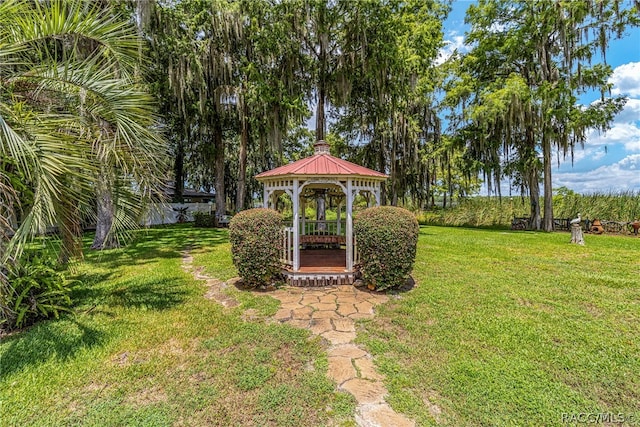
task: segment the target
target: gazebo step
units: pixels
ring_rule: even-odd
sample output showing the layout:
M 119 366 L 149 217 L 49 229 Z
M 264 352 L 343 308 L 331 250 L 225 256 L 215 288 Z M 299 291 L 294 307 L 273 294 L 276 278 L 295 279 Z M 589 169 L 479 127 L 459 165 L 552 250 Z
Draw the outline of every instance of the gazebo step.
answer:
M 285 278 L 287 284 L 291 286 L 304 287 L 320 287 L 327 286 L 348 285 L 353 284 L 354 278 L 354 273 L 295 273 L 288 271 L 283 271 Z

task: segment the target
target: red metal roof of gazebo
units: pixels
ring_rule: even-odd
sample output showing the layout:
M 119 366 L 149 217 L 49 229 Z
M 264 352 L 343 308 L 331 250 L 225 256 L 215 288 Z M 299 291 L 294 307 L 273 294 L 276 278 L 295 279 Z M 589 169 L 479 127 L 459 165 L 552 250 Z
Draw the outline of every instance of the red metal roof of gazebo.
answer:
M 297 161 L 256 175 L 256 179 L 276 177 L 291 175 L 335 176 L 338 175 L 371 177 L 381 179 L 385 179 L 389 177 L 384 174 L 330 155 L 328 151 L 328 144 L 321 141 L 315 144 L 315 155 Z

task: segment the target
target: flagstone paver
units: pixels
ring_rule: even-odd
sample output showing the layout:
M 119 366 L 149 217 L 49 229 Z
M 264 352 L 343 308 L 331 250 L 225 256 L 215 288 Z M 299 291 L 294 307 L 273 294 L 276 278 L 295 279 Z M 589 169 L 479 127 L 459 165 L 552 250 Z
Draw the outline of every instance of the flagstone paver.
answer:
M 317 319 L 324 318 L 326 319 L 341 318 L 342 316 L 338 314 L 335 310 L 319 310 L 312 313 L 312 318 Z
M 314 304 L 318 304 L 319 302 L 319 297 L 314 295 L 304 295 L 301 300 L 301 304 L 306 305 Z
M 368 301 L 365 301 L 367 300 L 356 303 L 355 306 L 359 314 L 360 313 L 373 314 L 373 304 Z
M 336 331 L 345 332 L 355 332 L 355 326 L 354 322 L 350 319 L 346 318 L 333 318 L 332 321 L 333 326 Z
M 341 387 L 351 393 L 359 404 L 370 404 L 375 403 L 379 404 L 384 403 L 384 397 L 388 392 L 382 383 L 378 381 L 372 381 L 360 378 L 351 378 L 342 384 Z
M 354 305 L 352 304 L 341 303 L 336 312 L 342 316 L 348 316 L 348 315 L 357 313 L 357 311 Z
M 384 426 L 405 427 L 415 427 L 415 422 L 396 412 L 384 401 L 387 391 L 382 381 L 384 377 L 376 371 L 371 355 L 352 342 L 356 338 L 355 320 L 373 318 L 375 306 L 388 301 L 388 296 L 358 289 L 350 284 L 330 287 L 312 288 L 286 287 L 276 290 L 268 294 L 280 301 L 281 306 L 272 319 L 299 328 L 308 329 L 312 334 L 321 336 L 330 343 L 328 350 L 328 374 L 336 383 L 339 389 L 351 393 L 357 401 L 356 422 L 359 427 L 380 427 Z M 225 282 L 211 277 L 203 273 L 203 267 L 193 267 L 193 259 L 188 249 L 183 252 L 182 268 L 199 280 L 204 280 L 208 289 L 204 297 L 214 300 L 225 307 L 235 307 L 240 303 L 223 290 L 228 287 L 235 285 L 239 279 L 232 279 Z M 252 320 L 251 312 L 243 317 Z
M 294 319 L 287 322 L 286 323 L 294 327 L 300 328 L 303 329 L 309 329 L 311 321 L 309 320 L 302 320 Z
M 376 370 L 372 360 L 369 358 L 364 357 L 362 358 L 358 358 L 354 360 L 355 366 L 361 377 L 367 379 L 371 380 L 380 381 L 384 379 Z
M 334 303 L 318 303 L 313 305 L 315 309 L 321 311 L 330 310 L 334 311 L 337 310 L 337 305 L 334 301 Z
M 352 359 L 357 359 L 362 357 L 367 356 L 367 353 L 356 345 L 354 344 L 345 344 L 347 345 L 335 346 L 332 350 L 332 356 L 337 357 L 346 357 Z
M 356 336 L 356 332 L 343 332 L 333 330 L 326 332 L 321 334 L 322 337 L 328 340 L 331 344 L 336 345 L 349 343 L 353 341 Z
M 314 311 L 312 307 L 308 306 L 305 306 L 301 308 L 296 308 L 292 310 L 292 313 L 293 319 L 300 320 L 304 320 L 311 319 L 311 316 Z
M 282 309 L 279 309 L 274 316 L 274 319 L 281 321 L 283 321 L 288 320 L 292 318 L 292 314 L 290 309 L 286 308 Z
M 309 328 L 313 334 L 319 335 L 325 332 L 331 331 L 333 328 L 333 326 L 330 319 L 319 319 L 312 319 Z
M 414 422 L 396 413 L 387 404 L 371 404 L 367 405 L 362 405 L 361 409 L 356 415 L 356 423 L 362 427 L 378 427 L 383 426 L 406 427 L 411 427 L 416 426 Z
M 321 303 L 331 303 L 335 305 L 337 296 L 334 294 L 331 293 L 324 295 L 319 298 Z
M 329 371 L 329 375 L 339 386 L 345 382 L 357 376 L 357 372 L 353 365 L 352 360 L 347 357 L 328 357 Z

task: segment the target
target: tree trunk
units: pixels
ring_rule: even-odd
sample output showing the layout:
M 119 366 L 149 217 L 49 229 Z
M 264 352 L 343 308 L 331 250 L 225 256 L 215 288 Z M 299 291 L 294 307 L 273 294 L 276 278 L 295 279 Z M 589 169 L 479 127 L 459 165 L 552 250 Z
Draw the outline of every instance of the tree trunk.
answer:
M 381 134 L 379 124 L 379 118 L 376 118 L 374 126 L 374 135 L 377 135 L 372 143 L 375 143 L 375 139 L 379 140 L 378 163 L 378 170 L 384 173 L 386 172 L 386 149 L 383 136 Z M 387 205 L 387 195 L 388 193 L 387 188 L 388 182 L 381 182 L 380 205 Z
M 101 168 L 96 180 L 95 188 L 97 203 L 97 213 L 96 232 L 91 249 L 96 250 L 110 249 L 118 247 L 117 241 L 113 235 L 112 230 L 115 214 L 115 207 L 112 196 L 113 192 L 113 180 L 111 175 L 106 168 Z
M 213 128 L 214 150 L 215 183 L 214 183 L 216 195 L 215 194 L 216 206 L 216 217 L 220 218 L 225 215 L 226 211 L 225 201 L 224 162 L 225 158 L 224 151 L 224 147 L 222 131 L 221 117 L 216 112 L 214 119 Z
M 391 206 L 398 206 L 398 193 L 397 189 L 398 183 L 398 178 L 396 156 L 396 137 L 394 134 L 390 139 L 390 151 L 389 155 L 390 169 L 391 198 Z
M 72 258 L 83 259 L 82 244 L 82 231 L 79 207 L 68 200 L 64 200 L 59 207 L 60 211 L 58 217 L 62 219 L 59 225 L 59 230 L 61 238 L 61 249 L 58 258 L 58 262 L 62 264 L 67 264 Z
M 553 214 L 552 183 L 551 160 L 551 142 L 545 131 L 542 138 L 543 150 L 544 187 L 544 208 L 543 229 L 548 232 L 553 231 Z
M 176 155 L 174 165 L 174 174 L 175 178 L 174 185 L 174 196 L 172 201 L 176 203 L 183 203 L 184 199 L 183 197 L 184 189 L 184 154 L 185 156 L 184 147 L 184 139 L 178 136 L 176 143 Z
M 576 244 L 583 245 L 585 244 L 582 230 L 581 225 L 582 224 L 572 224 L 571 227 L 571 239 L 570 243 L 574 243 Z
M 247 151 L 249 143 L 249 132 L 248 107 L 244 99 L 241 111 L 241 133 L 238 160 L 239 163 L 238 168 L 237 187 L 236 196 L 236 212 L 244 210 L 244 206 L 246 190 L 246 177 L 247 155 Z
M 544 206 L 543 229 L 548 232 L 553 231 L 553 212 L 551 158 L 551 135 L 550 128 L 551 118 L 549 112 L 550 104 L 544 97 L 541 105 L 542 111 L 542 137 L 543 161 Z M 548 42 L 541 44 L 541 49 L 540 56 L 544 61 L 541 68 L 543 80 L 550 83 L 552 86 L 556 86 L 557 80 L 552 71 L 552 66 L 553 62 L 551 56 L 552 47 L 548 46 Z
M 450 206 L 452 204 L 453 196 L 453 188 L 452 175 L 451 160 L 447 158 L 447 176 L 449 195 L 449 202 Z M 443 208 L 446 208 L 446 203 L 447 199 L 446 197 L 446 193 L 445 191 L 445 196 L 443 202 Z
M 541 226 L 540 203 L 540 193 L 538 177 L 538 173 L 536 168 L 532 167 L 528 173 L 529 188 L 530 196 L 530 221 L 529 228 L 533 230 L 540 230 Z
M 527 227 L 532 230 L 540 230 L 541 226 L 540 203 L 540 192 L 538 167 L 539 163 L 537 159 L 535 131 L 535 127 L 530 112 L 526 112 L 526 120 L 528 124 L 526 127 L 526 135 L 525 146 L 523 150 L 522 157 L 524 161 L 524 166 L 522 172 L 526 179 L 529 192 L 530 202 L 530 221 Z
M 319 2 L 320 8 L 318 12 L 317 23 L 318 32 L 317 37 L 318 49 L 317 59 L 319 67 L 317 84 L 318 98 L 318 102 L 316 112 L 316 141 L 324 140 L 326 127 L 325 109 L 325 105 L 327 93 L 327 62 L 329 35 L 325 31 L 326 19 L 325 14 L 327 9 Z
M 325 93 L 324 84 L 320 83 L 318 90 L 318 101 L 316 109 L 316 141 L 325 140 L 325 129 L 326 125 L 325 112 L 325 99 L 326 95 Z

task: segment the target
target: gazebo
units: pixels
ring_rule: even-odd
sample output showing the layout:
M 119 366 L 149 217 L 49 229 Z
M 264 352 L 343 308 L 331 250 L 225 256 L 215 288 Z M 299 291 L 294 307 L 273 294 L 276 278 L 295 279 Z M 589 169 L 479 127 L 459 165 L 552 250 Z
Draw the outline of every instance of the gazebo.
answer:
M 294 285 L 307 284 L 321 285 L 335 283 L 353 283 L 354 266 L 357 261 L 357 247 L 353 234 L 353 207 L 355 198 L 360 194 L 367 200 L 367 206 L 380 206 L 380 186 L 389 176 L 330 155 L 329 146 L 325 141 L 318 141 L 314 146 L 314 155 L 257 175 L 256 179 L 264 185 L 263 204 L 265 208 L 276 208 L 276 202 L 281 195 L 286 193 L 291 198 L 293 215 L 291 223 L 284 225 L 282 237 L 283 243 L 282 263 L 289 282 Z M 316 219 L 307 219 L 306 214 L 306 205 L 309 200 L 316 200 Z M 327 201 L 332 202 L 336 208 L 336 218 L 329 220 L 325 217 L 325 206 Z M 343 207 L 345 216 L 342 218 Z

